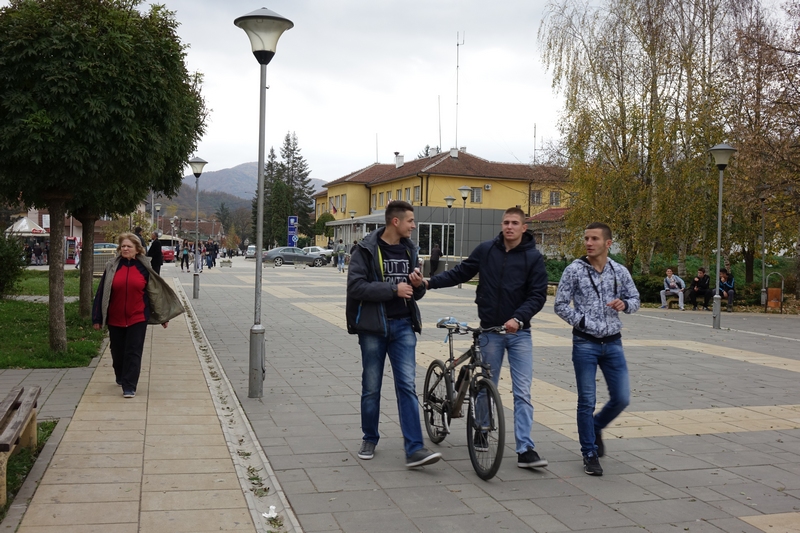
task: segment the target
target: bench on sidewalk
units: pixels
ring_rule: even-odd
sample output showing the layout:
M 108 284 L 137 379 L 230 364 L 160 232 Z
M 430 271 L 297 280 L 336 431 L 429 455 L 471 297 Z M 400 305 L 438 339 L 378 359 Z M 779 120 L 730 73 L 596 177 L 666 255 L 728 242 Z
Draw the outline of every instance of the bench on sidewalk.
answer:
M 37 400 L 41 392 L 41 387 L 37 386 L 15 387 L 0 404 L 0 506 L 4 506 L 7 502 L 6 485 L 7 465 L 9 457 L 22 448 L 35 448 L 38 442 L 37 421 L 36 412 Z

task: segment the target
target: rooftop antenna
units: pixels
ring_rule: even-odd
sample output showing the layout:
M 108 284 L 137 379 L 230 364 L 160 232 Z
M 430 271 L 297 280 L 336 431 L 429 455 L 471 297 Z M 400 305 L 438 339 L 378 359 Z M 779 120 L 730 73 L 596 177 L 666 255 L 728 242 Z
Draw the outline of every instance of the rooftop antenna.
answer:
M 440 152 L 443 150 L 442 145 L 441 124 L 441 97 L 442 96 L 438 95 L 438 103 L 439 125 L 439 145 L 438 147 Z
M 457 61 L 456 84 L 456 105 L 455 128 L 455 148 L 458 149 L 458 118 L 459 92 L 459 73 L 460 63 L 459 48 L 464 45 L 465 39 L 465 31 L 463 35 L 457 32 Z
M 378 138 L 378 133 L 376 133 L 376 163 L 379 163 L 379 159 Z
M 533 164 L 536 165 L 537 161 L 536 157 L 537 145 L 537 126 L 535 122 L 534 124 L 534 135 L 533 160 Z

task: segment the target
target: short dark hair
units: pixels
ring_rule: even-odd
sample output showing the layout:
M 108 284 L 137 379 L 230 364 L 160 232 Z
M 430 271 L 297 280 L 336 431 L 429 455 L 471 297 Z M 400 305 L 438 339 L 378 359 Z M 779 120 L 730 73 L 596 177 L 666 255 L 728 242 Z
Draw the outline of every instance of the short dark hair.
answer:
M 706 273 L 706 271 L 704 267 L 700 267 L 699 266 L 698 271 L 700 271 L 704 273 Z
M 505 210 L 503 216 L 510 215 L 518 215 L 521 219 L 524 225 L 525 221 L 526 215 L 524 211 L 521 208 L 517 207 L 512 207 Z
M 597 229 L 601 229 L 603 234 L 604 240 L 613 240 L 611 228 L 607 224 L 600 222 L 593 222 L 586 226 L 585 230 Z
M 140 233 L 142 230 L 143 229 L 139 226 L 138 226 L 134 228 L 135 233 Z
M 721 268 L 720 270 L 720 274 L 724 274 L 723 273 L 727 275 L 728 274 L 728 270 L 725 268 Z
M 400 200 L 392 200 L 387 205 L 385 212 L 385 224 L 389 227 L 393 218 L 405 218 L 407 212 L 413 212 L 413 206 L 408 202 Z
M 343 239 L 340 238 L 339 241 L 339 243 L 343 243 Z

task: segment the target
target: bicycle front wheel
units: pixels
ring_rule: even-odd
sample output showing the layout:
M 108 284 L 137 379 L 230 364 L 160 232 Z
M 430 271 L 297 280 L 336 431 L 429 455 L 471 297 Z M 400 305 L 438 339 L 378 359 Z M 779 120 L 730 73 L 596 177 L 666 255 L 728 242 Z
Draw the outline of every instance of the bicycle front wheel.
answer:
M 431 441 L 436 444 L 444 440 L 449 431 L 450 416 L 449 412 L 450 400 L 448 396 L 450 377 L 443 362 L 435 359 L 428 368 L 424 384 L 423 401 L 423 407 L 426 430 Z
M 468 416 L 467 421 L 467 439 L 470 459 L 476 472 L 481 479 L 488 480 L 495 476 L 501 464 L 505 440 L 505 423 L 503 409 L 499 393 L 493 382 L 487 379 L 479 379 L 471 384 Z

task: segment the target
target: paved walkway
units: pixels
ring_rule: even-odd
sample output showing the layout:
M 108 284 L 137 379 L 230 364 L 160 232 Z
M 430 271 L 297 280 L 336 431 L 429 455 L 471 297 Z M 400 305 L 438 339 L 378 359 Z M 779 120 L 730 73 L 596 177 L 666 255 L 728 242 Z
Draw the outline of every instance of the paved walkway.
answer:
M 134 400 L 124 400 L 114 383 L 107 351 L 100 361 L 25 516 L 19 532 L 168 531 L 295 531 L 318 532 L 405 531 L 616 532 L 800 532 L 800 318 L 788 316 L 733 313 L 722 316 L 723 331 L 711 330 L 711 313 L 647 309 L 625 319 L 624 341 L 631 375 L 632 405 L 606 432 L 605 476 L 598 478 L 583 475 L 574 422 L 575 389 L 570 357 L 570 329 L 553 314 L 551 300 L 534 322 L 534 438 L 539 452 L 551 462 L 546 470 L 517 469 L 513 448 L 513 425 L 508 422 L 504 462 L 496 478 L 486 482 L 475 476 L 468 458 L 463 420 L 453 421 L 454 431 L 438 448 L 445 460 L 412 472 L 405 467 L 393 388 L 388 375 L 383 392 L 381 438 L 374 460 L 362 461 L 355 456 L 360 442 L 360 358 L 357 341 L 344 330 L 345 276 L 332 268 L 264 268 L 263 321 L 267 328 L 267 370 L 263 399 L 248 399 L 249 330 L 253 322 L 254 262 L 235 257 L 232 268 L 204 270 L 199 300 L 186 299 L 193 309 L 187 320 L 174 320 L 168 329 L 150 328 L 141 386 Z M 477 323 L 473 286 L 431 292 L 420 302 L 425 326 L 418 344 L 418 393 L 429 361 L 444 356 L 443 333 L 432 325 L 443 315 Z M 166 265 L 163 272 L 191 295 L 192 276 Z M 513 418 L 509 376 L 503 372 L 500 388 L 509 422 Z M 33 377 L 6 373 L 0 374 L 0 385 Z M 44 418 L 61 386 L 56 384 L 41 412 Z M 281 526 L 262 517 L 274 504 Z
M 122 399 L 120 388 L 115 383 L 109 350 L 105 351 L 81 398 L 65 429 L 53 436 L 60 442 L 20 524 L 19 533 L 120 532 L 161 533 L 229 531 L 266 531 L 271 524 L 259 514 L 274 503 L 282 513 L 285 509 L 275 488 L 264 482 L 264 464 L 246 423 L 232 398 L 226 380 L 221 377 L 213 357 L 204 353 L 202 337 L 190 317 L 173 319 L 168 328 L 150 327 L 147 335 L 138 390 L 135 399 Z M 40 412 L 42 418 L 59 414 L 52 406 L 56 393 L 47 398 Z M 44 371 L 34 371 L 23 383 L 44 379 Z M 63 378 L 55 389 L 68 389 Z M 255 503 L 257 493 L 263 502 Z
M 373 461 L 361 461 L 355 456 L 361 439 L 359 408 L 361 367 L 357 341 L 344 330 L 345 277 L 332 268 L 264 268 L 263 321 L 267 328 L 267 372 L 263 399 L 248 399 L 248 333 L 253 321 L 253 261 L 237 260 L 232 268 L 206 270 L 202 275 L 200 299 L 191 301 L 205 332 L 234 387 L 304 532 L 410 531 L 610 531 L 626 533 L 680 531 L 727 532 L 800 531 L 800 390 L 796 384 L 800 369 L 800 320 L 796 317 L 733 313 L 722 316 L 723 331 L 712 330 L 710 313 L 649 310 L 625 318 L 624 340 L 632 379 L 633 404 L 607 433 L 607 456 L 601 461 L 606 473 L 601 479 L 583 475 L 574 422 L 575 389 L 570 357 L 570 328 L 552 313 L 552 300 L 534 322 L 535 379 L 532 392 L 536 410 L 533 436 L 539 452 L 551 462 L 548 469 L 526 470 L 515 467 L 512 424 L 507 424 L 506 455 L 497 477 L 487 483 L 476 477 L 469 463 L 462 420 L 454 421 L 454 432 L 440 447 L 445 460 L 415 472 L 405 469 L 393 387 L 385 381 L 380 443 Z M 475 324 L 474 286 L 430 292 L 420 303 L 425 326 L 418 344 L 418 393 L 429 361 L 444 356 L 443 333 L 433 326 L 437 318 L 452 315 Z M 512 419 L 509 377 L 505 374 L 501 383 L 507 421 Z

